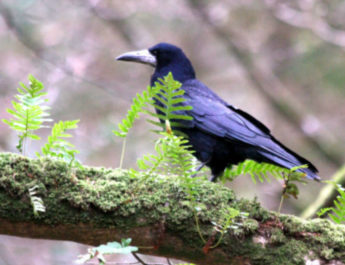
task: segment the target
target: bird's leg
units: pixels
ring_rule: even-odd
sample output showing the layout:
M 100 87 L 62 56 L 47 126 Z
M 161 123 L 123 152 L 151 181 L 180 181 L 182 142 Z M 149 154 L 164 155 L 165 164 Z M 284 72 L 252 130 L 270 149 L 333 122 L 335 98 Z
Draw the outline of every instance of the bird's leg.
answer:
M 196 171 L 198 172 L 205 166 L 207 162 L 203 162 L 197 167 Z
M 218 176 L 216 176 L 212 174 L 212 175 L 209 179 L 210 182 L 215 182 L 215 180 L 216 180 Z
M 209 179 L 209 181 L 214 182 L 216 182 L 218 178 L 222 176 L 224 173 L 224 169 L 219 170 L 221 169 L 217 170 L 212 170 L 212 175 Z M 232 165 L 229 166 L 232 167 Z
M 196 177 L 197 173 L 205 166 L 208 161 L 204 161 L 206 162 L 203 162 L 199 165 L 195 171 L 197 172 L 191 176 L 192 178 Z

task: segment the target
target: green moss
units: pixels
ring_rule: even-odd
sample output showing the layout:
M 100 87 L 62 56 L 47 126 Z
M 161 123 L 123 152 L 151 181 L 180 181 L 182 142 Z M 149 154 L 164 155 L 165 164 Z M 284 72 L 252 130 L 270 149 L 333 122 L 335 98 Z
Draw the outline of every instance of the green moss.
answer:
M 269 242 L 271 244 L 281 244 L 285 242 L 286 242 L 287 239 L 282 230 L 278 228 L 274 228 L 271 230 L 271 234 Z
M 286 233 L 304 238 L 306 242 L 310 247 L 310 249 L 317 253 L 321 253 L 321 257 L 326 258 L 324 259 L 328 260 L 335 258 L 343 258 L 345 261 L 345 225 L 337 225 L 333 223 L 329 220 L 321 219 L 315 219 L 306 221 L 293 216 L 281 215 L 279 219 L 283 221 Z M 328 249 L 331 248 L 339 248 L 344 250 L 342 254 L 338 252 L 334 253 Z
M 257 220 L 249 218 L 250 219 L 244 219 L 242 224 L 242 228 L 245 229 L 243 230 L 249 233 L 253 233 L 258 230 L 259 226 L 259 224 Z
M 200 255 L 203 244 L 197 232 L 194 218 L 195 206 L 199 207 L 198 216 L 201 232 L 207 240 L 215 229 L 211 222 L 219 220 L 221 209 L 232 207 L 248 213 L 248 218 L 244 219 L 241 226 L 235 230 L 228 230 L 218 249 L 222 249 L 231 257 L 249 260 L 251 264 L 304 264 L 304 258 L 312 253 L 316 253 L 326 260 L 337 259 L 345 259 L 345 226 L 335 225 L 329 221 L 317 219 L 310 221 L 305 221 L 293 216 L 276 214 L 263 209 L 257 201 L 238 200 L 230 189 L 218 184 L 201 181 L 193 187 L 196 201 L 192 203 L 180 182 L 179 178 L 159 176 L 153 176 L 144 180 L 140 175 L 134 178 L 129 177 L 128 171 L 86 167 L 82 169 L 72 169 L 64 162 L 47 159 L 32 159 L 9 153 L 1 153 L 0 158 L 0 218 L 16 221 L 30 221 L 34 218 L 28 195 L 28 188 L 38 184 L 38 194 L 43 200 L 46 207 L 46 212 L 39 215 L 35 222 L 46 224 L 62 224 L 93 223 L 95 227 L 108 227 L 127 228 L 155 224 L 164 221 L 167 231 L 173 231 L 183 238 L 185 243 L 196 248 L 195 256 Z M 253 240 L 253 235 L 257 238 L 264 237 L 264 244 L 259 244 Z

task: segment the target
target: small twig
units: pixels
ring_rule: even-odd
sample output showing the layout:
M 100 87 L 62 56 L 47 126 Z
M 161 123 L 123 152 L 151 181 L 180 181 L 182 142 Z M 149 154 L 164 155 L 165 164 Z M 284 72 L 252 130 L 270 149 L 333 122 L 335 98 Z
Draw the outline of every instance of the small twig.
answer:
M 115 265 L 129 265 L 134 264 L 132 265 L 137 264 L 138 264 L 137 260 L 136 262 L 132 262 L 128 263 L 129 262 L 124 263 L 120 262 L 116 262 Z M 108 264 L 107 262 L 106 264 Z M 111 264 L 110 262 L 109 264 Z
M 282 212 L 281 211 L 282 206 L 284 201 L 284 190 L 283 193 L 281 196 L 281 197 L 278 209 L 278 213 Z
M 285 175 L 286 174 L 283 174 L 284 182 L 284 184 L 282 192 L 280 201 L 279 206 L 277 211 L 279 212 L 277 213 L 280 213 L 282 208 L 285 197 L 286 191 L 287 193 L 287 188 L 289 184 L 289 174 Z
M 146 263 L 135 253 L 132 253 L 132 254 L 138 261 L 140 263 L 143 265 L 150 265 Z
M 210 247 L 210 249 L 212 249 L 218 247 L 221 242 L 222 242 L 225 232 L 222 231 L 220 236 L 218 240 L 215 244 Z
M 197 231 L 200 237 L 203 242 L 204 243 L 206 243 L 207 242 L 203 236 L 200 229 L 199 222 L 197 215 L 197 211 L 195 209 L 194 212 L 194 216 L 196 225 Z
M 140 258 L 136 253 L 132 253 L 133 256 L 137 259 L 140 264 L 145 265 L 165 265 L 167 264 L 159 263 L 147 263 Z
M 120 163 L 119 168 L 122 169 L 124 157 L 126 146 L 126 139 L 125 137 L 123 143 L 122 148 L 120 160 Z

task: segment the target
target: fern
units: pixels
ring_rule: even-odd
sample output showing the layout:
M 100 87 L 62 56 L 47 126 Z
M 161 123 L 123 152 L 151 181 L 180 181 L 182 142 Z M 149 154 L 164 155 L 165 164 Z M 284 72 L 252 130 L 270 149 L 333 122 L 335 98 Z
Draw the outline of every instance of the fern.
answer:
M 37 217 L 39 212 L 45 212 L 45 207 L 43 203 L 43 201 L 40 197 L 36 196 L 37 192 L 37 190 L 38 186 L 36 185 L 28 189 L 29 193 L 30 201 L 33 208 L 33 212 L 36 217 Z
M 190 147 L 187 140 L 180 136 L 177 136 L 171 133 L 160 133 L 164 137 L 157 140 L 155 147 L 156 155 L 151 154 L 143 156 L 143 158 L 137 160 L 138 165 L 141 170 L 146 170 L 148 175 L 154 172 L 168 175 L 189 176 L 195 173 L 194 170 L 194 165 L 192 151 L 190 151 Z
M 324 208 L 320 210 L 317 214 L 319 215 L 317 216 L 322 216 L 328 213 L 328 215 L 336 224 L 345 223 L 345 188 L 340 185 L 333 182 L 329 181 L 329 183 L 333 183 L 335 186 L 339 194 L 334 201 L 334 206 L 332 207 Z
M 284 179 L 284 175 L 296 175 L 296 177 L 302 178 L 305 174 L 301 172 L 295 171 L 306 166 L 301 166 L 295 167 L 291 169 L 287 169 L 279 166 L 267 163 L 260 163 L 253 160 L 246 160 L 234 166 L 226 169 L 222 177 L 222 181 L 228 180 L 232 181 L 236 176 L 242 175 L 249 174 L 252 180 L 256 185 L 257 179 L 262 183 L 265 179 L 270 183 L 270 179 L 269 175 L 271 175 L 275 178 L 280 180 Z
M 148 86 L 146 91 L 145 89 L 142 94 L 137 93 L 136 97 L 133 99 L 133 103 L 130 108 L 130 109 L 127 113 L 126 118 L 123 119 L 122 122 L 118 124 L 118 130 L 113 130 L 114 134 L 120 137 L 126 137 L 128 133 L 128 132 L 133 126 L 134 121 L 139 117 L 139 114 L 143 112 L 145 108 L 152 104 L 153 104 L 153 102 L 152 98 L 157 92 L 157 88 Z
M 241 212 L 241 211 L 235 208 L 229 207 L 225 208 L 220 209 L 220 216 L 216 223 L 214 220 L 212 223 L 214 225 L 214 229 L 221 234 L 220 238 L 219 238 L 217 243 L 209 248 L 214 248 L 218 246 L 222 239 L 222 238 L 229 228 L 235 230 L 240 228 L 243 224 L 244 223 L 239 221 L 247 218 L 249 214 L 245 212 Z
M 153 96 L 154 101 L 150 104 L 158 111 L 156 113 L 146 110 L 146 112 L 152 117 L 158 118 L 161 122 L 156 121 L 151 119 L 147 119 L 147 121 L 164 129 L 166 125 L 165 125 L 164 121 L 168 121 L 172 127 L 177 127 L 181 126 L 181 120 L 190 120 L 194 119 L 189 115 L 181 114 L 180 115 L 181 111 L 187 111 L 192 109 L 192 106 L 186 105 L 181 104 L 185 102 L 185 98 L 183 98 L 185 91 L 182 89 L 180 89 L 181 83 L 175 80 L 171 72 L 162 79 L 159 79 L 159 82 L 155 82 L 155 86 L 154 88 L 156 92 Z
M 192 117 L 187 115 L 177 114 L 182 111 L 191 110 L 192 106 L 184 106 L 180 105 L 186 100 L 182 97 L 186 91 L 180 89 L 181 83 L 174 80 L 172 73 L 171 72 L 166 76 L 155 83 L 153 87 L 148 86 L 146 90 L 142 94 L 138 94 L 133 100 L 133 102 L 126 116 L 118 126 L 118 130 L 113 130 L 114 134 L 120 137 L 126 137 L 129 131 L 133 126 L 134 121 L 138 118 L 140 113 L 145 113 L 154 118 L 161 119 L 162 123 L 148 118 L 147 121 L 164 129 L 164 121 L 169 120 L 172 126 L 176 127 L 180 124 L 175 120 L 192 120 Z M 158 109 L 158 114 L 148 109 L 150 106 Z
M 48 138 L 48 142 L 43 146 L 41 151 L 44 156 L 52 157 L 62 159 L 66 161 L 71 164 L 75 163 L 80 166 L 82 166 L 75 159 L 75 154 L 79 153 L 79 151 L 74 149 L 74 145 L 65 140 L 65 138 L 73 137 L 65 131 L 77 128 L 77 124 L 80 120 L 73 120 L 71 121 L 61 121 L 54 124 L 51 135 Z M 38 153 L 35 154 L 39 157 L 42 156 Z
M 138 251 L 138 247 L 130 245 L 131 241 L 131 237 L 127 239 L 121 239 L 121 243 L 115 241 L 113 242 L 108 242 L 107 244 L 103 244 L 97 247 L 91 248 L 88 249 L 88 253 L 83 255 L 80 255 L 76 261 L 77 264 L 82 264 L 87 262 L 93 258 L 97 258 L 100 264 L 105 264 L 106 262 L 104 255 L 115 254 L 129 254 Z
M 195 166 L 194 162 L 193 151 L 191 151 L 191 147 L 188 143 L 188 140 L 181 136 L 177 136 L 173 134 L 167 133 L 162 133 L 167 138 L 162 138 L 157 141 L 166 147 L 166 155 L 167 161 L 165 165 L 168 173 L 169 173 L 185 177 L 189 177 L 195 173 L 194 166 Z
M 146 170 L 148 175 L 157 169 L 162 169 L 163 162 L 168 162 L 167 154 L 170 153 L 174 158 L 171 145 L 186 145 L 188 141 L 181 138 L 175 138 L 172 133 L 171 125 L 177 127 L 179 123 L 175 120 L 191 120 L 193 117 L 182 114 L 178 114 L 182 111 L 190 110 L 192 106 L 182 106 L 182 103 L 186 100 L 182 97 L 185 92 L 181 88 L 181 83 L 174 80 L 172 74 L 170 73 L 166 76 L 155 83 L 155 86 L 151 87 L 150 86 L 141 94 L 137 94 L 136 98 L 133 99 L 133 103 L 130 108 L 125 119 L 118 125 L 118 130 L 113 131 L 114 134 L 121 137 L 126 137 L 136 118 L 138 118 L 140 113 L 147 113 L 150 117 L 160 119 L 161 123 L 150 119 L 146 119 L 151 123 L 167 130 L 168 134 L 163 134 L 165 140 L 161 140 L 157 142 L 155 148 L 158 155 L 147 155 L 138 160 L 138 164 L 141 169 Z M 120 168 L 121 168 L 124 155 L 125 146 L 126 142 L 124 140 L 120 163 Z M 149 107 L 153 107 L 157 110 L 157 114 L 149 110 Z M 175 156 L 175 165 L 177 161 L 178 156 Z M 156 130 L 157 133 L 161 133 L 161 131 Z M 169 167 L 163 167 L 166 169 Z M 180 172 L 184 172 L 182 169 Z
M 160 144 L 156 141 L 155 147 L 156 155 L 150 154 L 145 155 L 141 158 L 137 159 L 137 162 L 139 169 L 147 171 L 147 175 L 149 175 L 154 172 L 158 171 L 159 168 L 165 159 L 165 146 Z
M 27 138 L 34 140 L 38 140 L 41 138 L 32 132 L 43 127 L 43 123 L 52 120 L 47 118 L 49 115 L 49 113 L 45 111 L 50 107 L 42 105 L 49 100 L 41 98 L 48 93 L 42 91 L 44 87 L 43 84 L 30 74 L 28 78 L 30 82 L 28 87 L 24 83 L 20 83 L 21 88 L 17 89 L 19 93 L 15 97 L 19 102 L 12 101 L 13 109 L 7 109 L 7 112 L 13 116 L 10 120 L 4 119 L 2 121 L 10 126 L 14 130 L 18 132 L 19 140 L 18 144 L 16 148 L 25 155 L 25 143 Z

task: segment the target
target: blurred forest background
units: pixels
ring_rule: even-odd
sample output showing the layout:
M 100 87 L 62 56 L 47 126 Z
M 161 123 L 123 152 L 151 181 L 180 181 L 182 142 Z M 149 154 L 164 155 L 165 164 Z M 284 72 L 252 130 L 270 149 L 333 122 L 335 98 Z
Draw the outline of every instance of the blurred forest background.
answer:
M 36 0 L 0 0 L 0 118 L 10 118 L 5 108 L 10 108 L 19 81 L 27 83 L 27 77 L 30 73 L 44 83 L 48 95 L 52 116 L 55 121 L 81 119 L 72 141 L 81 152 L 78 157 L 83 164 L 95 166 L 115 167 L 119 165 L 122 140 L 113 136 L 112 131 L 130 106 L 132 97 L 148 85 L 152 68 L 143 65 L 114 61 L 117 55 L 131 50 L 147 48 L 159 42 L 168 42 L 181 46 L 196 68 L 197 77 L 230 103 L 248 112 L 266 124 L 277 138 L 316 165 L 323 179 L 329 179 L 345 160 L 345 88 L 345 0 L 242 0 L 197 1 L 189 0 L 152 0 L 138 1 L 62 0 L 58 1 Z M 86 246 L 73 243 L 24 239 L 0 236 L 0 265 L 72 264 L 77 255 L 86 252 Z M 240 197 L 252 198 L 256 197 L 266 207 L 276 211 L 280 200 L 281 184 L 276 181 L 254 185 L 249 177 L 239 177 L 230 185 Z M 135 167 L 136 158 L 151 151 L 155 137 L 143 119 L 137 122 L 129 137 L 124 167 Z M 298 214 L 313 201 L 324 184 L 310 182 L 300 186 L 301 193 L 298 200 L 290 199 L 285 202 L 283 212 Z M 0 123 L 0 152 L 15 151 L 17 136 L 7 125 Z M 39 150 L 49 133 L 50 129 L 42 129 L 39 133 L 43 139 L 30 144 L 30 157 Z M 164 264 L 164 260 L 157 261 L 153 264 Z

